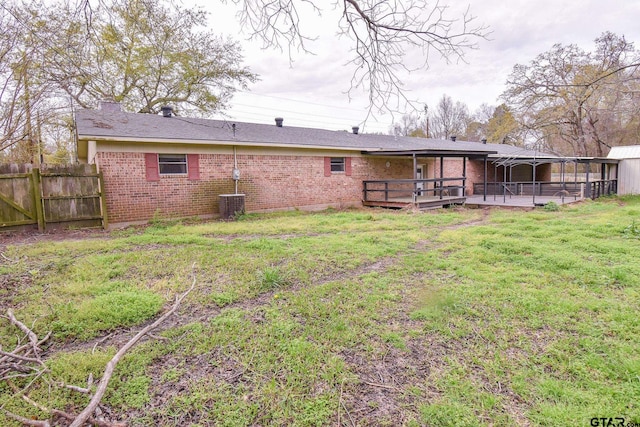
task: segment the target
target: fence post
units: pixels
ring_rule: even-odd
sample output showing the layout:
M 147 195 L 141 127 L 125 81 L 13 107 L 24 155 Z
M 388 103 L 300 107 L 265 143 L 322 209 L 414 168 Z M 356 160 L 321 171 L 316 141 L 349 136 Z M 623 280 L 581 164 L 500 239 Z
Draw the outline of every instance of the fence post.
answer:
M 44 232 L 46 227 L 46 223 L 44 213 L 44 209 L 42 203 L 42 197 L 41 199 L 42 189 L 41 187 L 42 183 L 39 168 L 33 168 L 31 178 L 33 187 L 35 212 L 38 225 L 38 229 L 40 232 Z
M 107 230 L 108 226 L 108 222 L 106 204 L 104 189 L 104 183 L 103 174 L 101 170 L 98 174 L 98 187 L 100 198 L 100 206 L 102 219 L 103 229 Z

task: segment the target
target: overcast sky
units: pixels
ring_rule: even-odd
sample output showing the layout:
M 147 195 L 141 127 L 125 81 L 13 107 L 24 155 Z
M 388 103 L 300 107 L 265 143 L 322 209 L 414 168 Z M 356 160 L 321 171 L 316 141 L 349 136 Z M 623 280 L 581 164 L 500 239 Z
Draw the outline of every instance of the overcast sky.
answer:
M 575 44 L 590 52 L 594 47 L 593 40 L 607 30 L 623 36 L 640 48 L 640 0 L 478 0 L 465 3 L 458 0 L 440 0 L 445 3 L 468 6 L 478 22 L 490 26 L 490 40 L 478 40 L 478 50 L 467 51 L 466 63 L 447 64 L 434 55 L 429 61 L 429 69 L 421 69 L 403 77 L 403 81 L 412 98 L 433 108 L 444 93 L 467 104 L 472 112 L 483 103 L 499 105 L 498 97 L 504 91 L 506 79 L 515 64 L 527 64 L 539 54 L 547 51 L 556 43 Z M 349 57 L 350 40 L 336 38 L 338 16 L 328 5 L 321 18 L 310 17 L 303 23 L 306 34 L 318 39 L 307 46 L 315 55 L 292 51 L 294 63 L 290 63 L 288 52 L 271 49 L 263 50 L 259 41 L 248 41 L 235 17 L 235 7 L 214 1 L 207 4 L 202 0 L 193 0 L 211 12 L 210 21 L 212 30 L 221 34 L 228 35 L 241 42 L 245 58 L 244 64 L 260 76 L 260 81 L 251 85 L 248 91 L 236 94 L 231 102 L 233 107 L 225 112 L 230 120 L 264 123 L 273 123 L 276 116 L 284 117 L 284 125 L 344 130 L 350 130 L 351 126 L 360 124 L 367 116 L 367 92 L 353 93 L 351 101 L 346 94 L 353 70 L 345 65 Z M 368 119 L 364 127 L 367 132 L 387 132 L 391 123 L 399 118 L 388 113 Z M 331 1 L 316 2 L 331 5 Z

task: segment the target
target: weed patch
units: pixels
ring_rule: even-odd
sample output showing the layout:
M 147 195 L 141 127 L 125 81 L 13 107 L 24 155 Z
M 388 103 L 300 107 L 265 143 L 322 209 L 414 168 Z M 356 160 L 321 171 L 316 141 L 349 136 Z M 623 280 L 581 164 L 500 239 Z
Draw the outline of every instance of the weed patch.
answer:
M 640 345 L 636 337 L 640 334 L 640 240 L 637 235 L 640 198 L 628 197 L 532 211 L 444 210 L 422 213 L 358 210 L 305 213 L 242 214 L 234 222 L 172 222 L 158 218 L 148 227 L 120 231 L 99 239 L 14 245 L 2 252 L 15 262 L 0 267 L 0 289 L 12 297 L 5 301 L 40 333 L 54 329 L 47 365 L 55 381 L 84 386 L 90 373 L 97 379 L 119 343 L 126 341 L 129 328 L 138 329 L 187 285 L 194 261 L 198 286 L 158 340 L 150 338 L 125 356 L 118 368 L 102 404 L 135 426 L 210 425 L 390 425 L 485 426 L 588 425 L 590 418 L 609 416 L 640 423 Z M 73 412 L 86 404 L 88 397 L 63 389 L 51 392 L 47 384 L 37 383 L 28 391 L 31 399 Z M 42 417 L 41 413 L 0 384 L 0 405 L 20 415 Z M 1 324 L 0 340 L 4 350 L 16 344 L 15 332 Z M 0 425 L 14 425 L 0 414 Z
M 73 338 L 86 339 L 95 336 L 100 332 L 112 330 L 117 327 L 125 327 L 137 324 L 154 316 L 160 309 L 164 301 L 156 294 L 142 290 L 140 291 L 116 291 L 98 295 L 94 298 L 85 300 L 77 306 L 73 304 L 65 304 L 57 307 L 57 320 L 52 323 L 52 328 L 55 334 L 62 338 Z

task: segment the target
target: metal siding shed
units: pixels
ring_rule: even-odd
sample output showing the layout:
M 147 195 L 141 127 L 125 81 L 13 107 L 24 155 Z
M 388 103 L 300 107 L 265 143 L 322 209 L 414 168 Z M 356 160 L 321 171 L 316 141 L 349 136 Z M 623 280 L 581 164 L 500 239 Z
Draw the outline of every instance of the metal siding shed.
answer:
M 608 158 L 619 159 L 618 172 L 618 195 L 629 195 L 640 194 L 640 145 L 624 146 L 613 147 L 609 153 Z

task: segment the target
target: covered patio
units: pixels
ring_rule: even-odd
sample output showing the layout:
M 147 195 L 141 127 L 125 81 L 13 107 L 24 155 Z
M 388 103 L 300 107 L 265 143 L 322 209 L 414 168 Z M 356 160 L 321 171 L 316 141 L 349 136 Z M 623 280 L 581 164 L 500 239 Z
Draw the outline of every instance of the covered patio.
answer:
M 363 181 L 363 205 L 375 207 L 402 208 L 412 205 L 420 209 L 436 208 L 465 203 L 465 191 L 464 184 L 465 178 L 444 178 L 440 179 L 418 179 L 371 181 Z
M 362 152 L 367 155 L 412 158 L 413 177 L 405 179 L 363 181 L 363 205 L 393 208 L 413 207 L 424 209 L 461 205 L 530 207 L 543 206 L 548 203 L 565 204 L 588 198 L 592 199 L 617 193 L 617 160 L 602 158 L 576 158 L 562 157 L 511 146 L 503 146 L 501 151 L 496 150 L 497 144 L 485 144 L 486 150 L 467 150 L 461 142 L 459 150 L 451 149 L 451 145 L 445 150 L 432 149 Z
M 467 174 L 471 171 L 474 176 L 481 172 L 477 165 L 470 164 L 470 160 L 485 160 L 490 153 L 497 153 L 489 148 L 485 150 L 477 149 L 477 143 L 473 149 L 465 148 L 465 143 L 457 143 L 461 149 L 428 149 L 392 151 L 388 150 L 362 153 L 373 156 L 396 157 L 410 158 L 412 162 L 412 176 L 405 179 L 381 180 L 363 180 L 363 206 L 398 208 L 413 206 L 420 209 L 444 207 L 465 204 L 469 184 Z
M 493 170 L 488 175 L 493 177 L 493 180 L 486 180 L 482 183 L 474 183 L 474 198 L 467 203 L 487 205 L 541 206 L 551 201 L 558 204 L 564 204 L 587 198 L 592 199 L 617 193 L 617 162 L 606 158 L 573 158 L 544 155 L 533 152 L 533 155 L 490 156 L 485 162 L 490 163 Z M 482 193 L 482 200 L 477 196 Z M 598 172 L 593 171 L 594 165 Z M 556 173 L 552 173 L 555 167 Z

